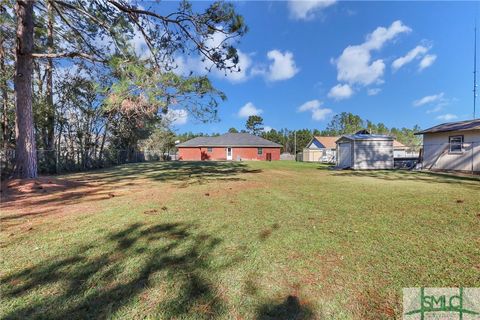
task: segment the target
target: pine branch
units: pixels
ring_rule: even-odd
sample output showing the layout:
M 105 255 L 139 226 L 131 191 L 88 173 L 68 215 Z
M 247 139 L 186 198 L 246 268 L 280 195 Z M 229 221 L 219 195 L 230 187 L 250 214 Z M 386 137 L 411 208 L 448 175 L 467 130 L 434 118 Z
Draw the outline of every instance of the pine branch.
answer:
M 108 61 L 103 59 L 99 59 L 93 56 L 84 53 L 78 52 L 66 52 L 62 53 L 33 53 L 30 55 L 34 58 L 41 58 L 39 59 L 46 58 L 56 59 L 59 58 L 80 58 L 88 60 L 94 62 L 98 62 L 105 63 Z

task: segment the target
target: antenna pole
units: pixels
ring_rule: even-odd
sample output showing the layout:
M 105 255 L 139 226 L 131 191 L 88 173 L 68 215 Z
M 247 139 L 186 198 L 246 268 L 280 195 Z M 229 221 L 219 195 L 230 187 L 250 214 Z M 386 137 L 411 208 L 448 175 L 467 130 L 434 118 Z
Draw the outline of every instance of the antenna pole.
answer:
M 296 129 L 294 132 L 294 144 L 295 160 L 297 156 L 297 144 Z
M 473 119 L 477 118 L 476 117 L 476 99 L 477 95 L 476 92 L 477 88 L 476 77 L 476 59 L 477 61 L 476 54 L 477 44 L 476 46 L 477 39 L 477 35 L 476 37 L 477 30 L 476 19 L 475 19 L 474 38 L 474 66 L 473 77 L 474 75 L 473 82 L 474 82 L 473 89 Z

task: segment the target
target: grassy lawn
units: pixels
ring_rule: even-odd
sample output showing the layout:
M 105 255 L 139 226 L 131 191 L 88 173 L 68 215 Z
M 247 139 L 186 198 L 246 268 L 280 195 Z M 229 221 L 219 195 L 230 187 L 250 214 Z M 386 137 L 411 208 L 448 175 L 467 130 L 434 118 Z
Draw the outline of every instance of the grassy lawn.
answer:
M 1 210 L 0 318 L 5 319 L 19 318 L 72 319 L 78 318 L 171 319 L 380 319 L 401 318 L 402 287 L 480 287 L 480 181 L 474 178 L 396 171 L 377 171 L 367 172 L 333 171 L 317 164 L 288 162 L 206 163 L 171 163 L 128 164 L 106 170 L 41 179 L 40 185 L 33 184 L 28 196 L 4 189 Z

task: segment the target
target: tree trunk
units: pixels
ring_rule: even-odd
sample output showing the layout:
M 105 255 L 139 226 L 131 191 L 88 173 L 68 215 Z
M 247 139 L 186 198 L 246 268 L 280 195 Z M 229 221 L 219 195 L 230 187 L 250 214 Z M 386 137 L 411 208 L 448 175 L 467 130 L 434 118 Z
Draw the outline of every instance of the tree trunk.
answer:
M 8 86 L 7 81 L 5 77 L 0 85 L 2 92 L 2 123 L 1 125 L 2 129 L 2 134 L 3 148 L 6 153 L 9 146 L 9 139 L 8 116 Z M 4 76 L 7 72 L 6 68 L 5 61 L 6 54 L 3 45 L 3 37 L 0 41 L 0 71 Z
M 104 150 L 105 143 L 108 130 L 108 120 L 106 120 L 107 122 L 104 129 L 102 140 L 99 153 L 99 162 L 102 167 L 103 167 L 102 162 L 102 158 Z
M 60 122 L 59 126 L 57 143 L 56 148 L 56 155 L 55 153 L 56 159 L 56 163 L 55 161 L 56 167 L 56 173 L 59 173 L 60 169 L 59 170 L 61 151 L 61 139 L 63 132 L 63 122 Z
M 46 75 L 46 102 L 47 106 L 46 110 L 47 112 L 46 131 L 47 135 L 45 143 L 47 168 L 50 174 L 56 172 L 56 162 L 54 146 L 55 140 L 54 132 L 55 122 L 55 111 L 53 99 L 53 63 L 52 58 L 47 58 Z M 54 21 L 53 8 L 50 0 L 48 0 L 47 3 L 48 20 L 47 25 L 47 44 L 49 53 L 53 53 L 53 48 L 54 44 L 53 37 L 53 29 Z
M 16 138 L 15 165 L 14 176 L 18 178 L 37 178 L 37 162 L 36 145 L 34 128 L 32 106 L 32 60 L 33 38 L 33 5 L 34 1 L 28 0 L 23 1 L 18 0 L 15 7 L 17 19 L 16 60 L 15 90 L 16 104 Z

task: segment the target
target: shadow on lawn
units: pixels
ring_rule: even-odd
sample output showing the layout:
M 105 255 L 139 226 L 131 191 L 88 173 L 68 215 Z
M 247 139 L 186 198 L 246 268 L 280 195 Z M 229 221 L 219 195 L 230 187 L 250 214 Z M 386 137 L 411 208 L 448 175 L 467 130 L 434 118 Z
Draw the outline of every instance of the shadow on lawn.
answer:
M 19 206 L 18 201 L 26 200 L 29 207 L 36 207 L 46 205 L 51 207 L 47 210 L 34 210 L 28 213 L 23 213 L 2 217 L 0 221 L 13 221 L 9 223 L 14 226 L 14 220 L 44 216 L 52 212 L 57 208 L 83 200 L 94 201 L 105 200 L 116 196 L 115 189 L 120 185 L 130 186 L 144 183 L 142 179 L 148 179 L 156 181 L 174 182 L 178 188 L 184 188 L 194 185 L 201 185 L 215 181 L 245 181 L 240 175 L 247 173 L 260 173 L 262 170 L 248 168 L 247 164 L 240 162 L 218 162 L 154 162 L 124 165 L 80 174 L 78 178 L 74 176 L 73 180 L 63 179 L 58 179 L 51 177 L 43 177 L 38 180 L 44 182 L 32 181 L 28 182 L 33 185 L 32 192 L 25 193 L 14 188 L 6 189 L 2 194 L 2 209 Z M 38 186 L 34 187 L 36 182 Z
M 212 281 L 214 273 L 239 261 L 239 256 L 230 257 L 222 264 L 212 264 L 211 252 L 219 245 L 220 239 L 196 231 L 194 226 L 183 224 L 159 224 L 151 226 L 133 224 L 127 228 L 108 237 L 103 243 L 77 248 L 76 253 L 66 258 L 46 261 L 5 277 L 1 279 L 2 297 L 14 308 L 4 315 L 2 319 L 44 318 L 55 319 L 108 318 L 119 312 L 125 312 L 130 304 L 145 315 L 156 315 L 160 318 L 183 318 L 189 316 L 197 318 L 211 318 L 223 314 L 226 309 L 220 296 L 222 293 Z M 96 249 L 100 245 L 108 245 L 107 253 L 95 256 L 88 251 Z
M 315 319 L 314 314 L 310 307 L 306 303 L 301 303 L 298 297 L 293 295 L 289 295 L 283 302 L 277 304 L 273 302 L 262 305 L 261 307 L 257 309 L 257 313 L 256 320 L 304 320 Z
M 343 171 L 333 172 L 332 175 L 337 176 L 364 177 L 368 177 L 391 181 L 415 181 L 435 183 L 458 184 L 471 188 L 480 189 L 480 178 L 476 177 L 463 176 L 448 174 L 429 172 L 416 172 L 401 170 L 392 170 L 388 171 L 384 170 L 366 170 L 362 171 L 344 170 Z
M 134 178 L 145 178 L 157 181 L 173 181 L 184 182 L 193 179 L 205 183 L 211 180 L 245 180 L 235 176 L 245 173 L 259 173 L 263 171 L 259 169 L 250 169 L 247 164 L 240 162 L 201 161 L 194 162 L 172 161 L 174 162 L 155 162 L 136 164 L 131 164 L 115 167 L 110 169 L 92 172 L 92 174 L 82 181 L 88 182 L 101 180 L 104 183 L 118 182 L 124 180 Z

